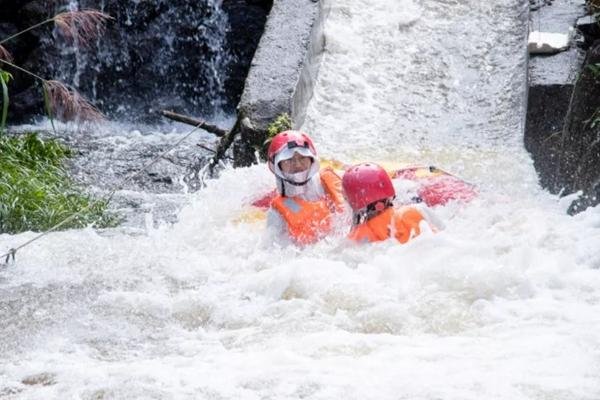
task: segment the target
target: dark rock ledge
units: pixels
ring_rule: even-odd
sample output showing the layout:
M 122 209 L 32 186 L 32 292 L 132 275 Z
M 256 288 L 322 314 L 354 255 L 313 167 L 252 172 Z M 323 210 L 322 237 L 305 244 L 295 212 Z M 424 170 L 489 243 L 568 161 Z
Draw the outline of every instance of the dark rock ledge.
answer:
M 537 1 L 532 9 L 530 21 L 531 30 L 540 30 L 544 32 L 573 33 L 570 47 L 567 51 L 551 55 L 532 55 L 529 62 L 529 84 L 528 105 L 525 135 L 525 146 L 532 155 L 542 185 L 553 193 L 569 194 L 581 191 L 582 195 L 571 205 L 569 212 L 573 214 L 600 203 L 600 70 L 595 70 L 595 64 L 600 65 L 600 36 L 597 23 L 587 12 L 584 0 L 555 0 L 542 2 Z

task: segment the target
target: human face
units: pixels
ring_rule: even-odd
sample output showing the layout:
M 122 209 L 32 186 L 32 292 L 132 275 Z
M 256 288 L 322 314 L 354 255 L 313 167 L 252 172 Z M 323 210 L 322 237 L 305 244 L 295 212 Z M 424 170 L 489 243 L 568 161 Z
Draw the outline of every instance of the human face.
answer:
M 292 174 L 305 171 L 311 167 L 312 163 L 312 157 L 304 156 L 298 153 L 294 153 L 294 155 L 289 159 L 283 160 L 279 163 L 279 167 L 283 173 L 288 174 Z

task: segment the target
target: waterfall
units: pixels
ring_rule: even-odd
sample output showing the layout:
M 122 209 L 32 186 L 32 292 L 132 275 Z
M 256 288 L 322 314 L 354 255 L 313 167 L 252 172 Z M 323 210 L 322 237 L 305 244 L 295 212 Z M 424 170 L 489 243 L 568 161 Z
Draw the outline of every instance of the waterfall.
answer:
M 57 7 L 56 11 L 92 8 L 99 9 L 115 19 L 108 24 L 107 32 L 90 46 L 70 45 L 58 40 L 46 41 L 48 74 L 68 83 L 83 93 L 101 109 L 115 119 L 139 121 L 156 118 L 156 112 L 162 109 L 174 109 L 180 112 L 212 118 L 216 118 L 232 111 L 235 106 L 235 99 L 226 98 L 225 83 L 228 78 L 227 67 L 236 61 L 226 47 L 226 38 L 229 27 L 227 15 L 222 9 L 221 0 L 133 1 L 129 2 L 80 0 L 70 0 L 67 6 Z
M 542 190 L 521 140 L 525 70 L 526 2 L 518 0 L 331 0 L 325 28 L 325 52 L 304 128 L 312 134 L 320 154 L 348 161 L 387 161 L 434 164 L 458 173 L 478 186 L 478 198 L 468 204 L 454 203 L 431 210 L 446 226 L 436 232 L 427 231 L 404 246 L 391 241 L 361 246 L 346 242 L 343 232 L 306 249 L 273 244 L 263 220 L 245 215 L 249 202 L 272 189 L 276 183 L 265 164 L 225 171 L 195 194 L 182 194 L 186 204 L 174 224 L 153 225 L 131 232 L 121 228 L 100 231 L 92 228 L 52 233 L 18 252 L 16 264 L 0 268 L 0 397 L 23 399 L 212 399 L 489 400 L 596 399 L 600 397 L 600 272 L 600 207 L 590 208 L 572 218 L 565 213 L 569 203 Z M 137 61 L 125 46 L 101 48 L 116 66 L 127 67 Z M 167 2 L 127 1 L 133 30 L 144 10 L 149 13 Z M 0 248 L 9 249 L 34 237 L 28 232 L 17 235 L 0 235 Z M 149 70 L 175 71 L 178 66 L 159 64 Z M 108 82 L 98 80 L 97 95 L 101 100 Z M 124 142 L 117 138 L 106 145 L 118 148 Z M 85 86 L 87 72 L 80 73 L 80 85 Z M 155 85 L 147 87 L 138 82 L 146 96 Z M 168 44 L 155 46 L 170 55 Z M 172 35 L 174 48 L 182 44 Z

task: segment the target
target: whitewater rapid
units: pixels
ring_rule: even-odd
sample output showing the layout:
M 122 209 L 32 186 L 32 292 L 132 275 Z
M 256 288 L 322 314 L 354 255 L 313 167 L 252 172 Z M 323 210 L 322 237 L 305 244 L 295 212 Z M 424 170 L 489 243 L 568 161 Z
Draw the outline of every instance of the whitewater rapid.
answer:
M 0 399 L 422 399 L 433 400 L 568 399 L 595 400 L 600 398 L 600 212 L 599 206 L 572 217 L 565 214 L 570 201 L 543 192 L 522 143 L 526 3 L 515 0 L 498 0 L 491 4 L 474 0 L 380 0 L 375 3 L 352 0 L 325 3 L 331 8 L 325 26 L 326 51 L 304 128 L 312 134 L 322 155 L 347 161 L 372 160 L 435 164 L 460 174 L 480 187 L 480 196 L 469 205 L 453 204 L 433 210 L 446 226 L 441 232 L 424 234 L 404 246 L 389 242 L 357 247 L 336 236 L 306 249 L 273 245 L 266 238 L 263 221 L 239 221 L 245 203 L 274 187 L 265 164 L 237 170 L 229 169 L 200 192 L 185 195 L 184 206 L 175 225 L 148 223 L 144 232 L 84 229 L 53 233 L 19 252 L 16 263 L 0 270 Z M 16 235 L 0 235 L 0 249 L 10 248 L 34 236 L 33 232 Z

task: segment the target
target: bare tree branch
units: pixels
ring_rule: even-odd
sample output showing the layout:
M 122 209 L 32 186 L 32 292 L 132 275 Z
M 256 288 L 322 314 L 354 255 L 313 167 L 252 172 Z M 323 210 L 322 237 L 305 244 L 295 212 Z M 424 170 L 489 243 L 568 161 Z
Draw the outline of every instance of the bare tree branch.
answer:
M 213 125 L 205 121 L 180 114 L 171 111 L 163 110 L 162 109 L 161 113 L 164 117 L 193 126 L 198 126 L 203 129 L 220 137 L 226 135 L 228 131 L 221 128 L 215 125 Z

